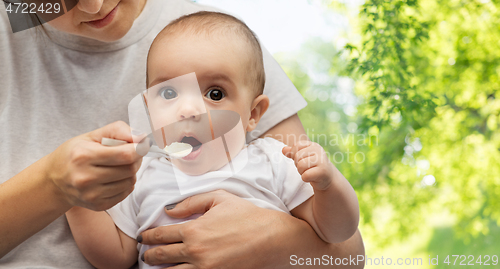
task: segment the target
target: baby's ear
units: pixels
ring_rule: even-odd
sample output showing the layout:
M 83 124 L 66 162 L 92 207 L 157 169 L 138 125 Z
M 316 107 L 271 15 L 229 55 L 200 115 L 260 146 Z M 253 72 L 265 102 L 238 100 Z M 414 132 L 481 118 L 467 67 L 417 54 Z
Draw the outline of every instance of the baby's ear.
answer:
M 262 94 L 261 94 L 254 99 L 253 103 L 252 103 L 250 116 L 248 124 L 246 131 L 249 132 L 255 129 L 263 114 L 265 113 L 269 106 L 269 99 L 266 95 Z

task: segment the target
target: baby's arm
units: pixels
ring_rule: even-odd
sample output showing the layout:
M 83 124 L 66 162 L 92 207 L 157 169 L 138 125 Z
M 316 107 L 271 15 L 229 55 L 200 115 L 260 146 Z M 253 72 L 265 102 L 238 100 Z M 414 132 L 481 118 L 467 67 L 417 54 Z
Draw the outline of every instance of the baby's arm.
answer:
M 138 255 L 137 248 L 137 241 L 129 237 L 116 227 L 111 217 L 105 211 L 97 212 L 79 207 L 74 207 L 66 213 L 66 215 L 71 231 L 76 242 L 80 250 L 89 262 L 94 266 L 98 268 L 130 268 L 137 260 Z
M 359 220 L 359 207 L 357 197 L 352 187 L 342 174 L 338 170 L 329 160 L 324 150 L 319 144 L 309 141 L 298 141 L 294 147 L 283 147 L 283 154 L 294 160 L 298 171 L 301 175 L 303 181 L 308 182 L 312 185 L 315 194 L 305 202 L 295 208 L 291 211 L 292 215 L 308 222 L 321 238 L 328 243 L 337 243 L 342 242 L 348 239 L 356 232 Z

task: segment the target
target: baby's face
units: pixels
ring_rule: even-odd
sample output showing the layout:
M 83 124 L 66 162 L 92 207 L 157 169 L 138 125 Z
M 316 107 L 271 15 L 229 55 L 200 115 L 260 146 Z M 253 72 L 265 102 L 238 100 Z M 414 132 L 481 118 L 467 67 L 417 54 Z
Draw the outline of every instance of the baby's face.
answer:
M 156 131 L 155 138 L 158 145 L 162 146 L 169 145 L 173 142 L 184 142 L 193 145 L 193 153 L 181 159 L 173 159 L 172 162 L 182 171 L 191 175 L 197 175 L 216 170 L 227 164 L 229 160 L 238 154 L 244 146 L 246 133 L 249 129 L 249 122 L 252 104 L 256 95 L 254 90 L 245 79 L 248 57 L 245 44 L 237 38 L 228 38 L 224 37 L 210 38 L 185 34 L 171 38 L 167 37 L 155 43 L 150 52 L 148 60 L 148 72 L 149 88 L 146 99 L 153 127 Z

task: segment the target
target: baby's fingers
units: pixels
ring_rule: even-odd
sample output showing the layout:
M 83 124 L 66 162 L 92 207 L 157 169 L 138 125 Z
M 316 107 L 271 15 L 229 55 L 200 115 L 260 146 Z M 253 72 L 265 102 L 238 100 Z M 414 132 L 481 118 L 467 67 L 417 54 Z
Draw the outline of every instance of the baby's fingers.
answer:
M 310 167 L 312 168 L 308 169 L 302 174 L 301 174 L 303 182 L 314 182 L 323 175 L 324 171 L 319 167 L 315 166 L 316 167 Z
M 295 145 L 291 147 L 287 146 L 282 150 L 284 151 L 285 149 L 286 148 L 291 148 L 289 149 L 291 150 L 286 149 L 287 153 L 286 155 L 285 152 L 284 152 L 285 156 L 286 156 L 297 161 L 297 158 L 296 153 L 301 150 L 311 145 L 312 143 L 311 141 L 307 140 L 300 140 L 302 141 L 298 141 Z
M 284 146 L 286 147 L 283 147 L 282 152 L 284 155 L 285 156 L 289 158 L 293 159 L 293 157 L 291 153 L 292 147 L 288 146 Z
M 319 190 L 326 190 L 330 185 L 332 181 L 328 179 L 328 173 L 330 173 L 326 170 L 328 169 L 323 166 L 315 166 L 306 170 L 301 176 L 301 177 L 304 182 L 310 182 L 314 189 Z
M 305 171 L 313 167 L 317 166 L 320 161 L 318 155 L 313 152 L 307 154 L 309 154 L 309 155 L 304 157 L 297 161 L 296 162 L 296 166 L 299 173 L 300 174 L 302 175 Z

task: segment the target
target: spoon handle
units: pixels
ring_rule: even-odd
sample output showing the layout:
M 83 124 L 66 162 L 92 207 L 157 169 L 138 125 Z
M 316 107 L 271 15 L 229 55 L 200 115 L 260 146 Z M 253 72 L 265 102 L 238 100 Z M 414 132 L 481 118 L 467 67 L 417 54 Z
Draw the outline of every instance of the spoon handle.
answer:
M 180 158 L 182 157 L 171 156 L 164 150 L 161 149 L 155 146 L 151 146 L 149 150 L 148 156 L 154 157 L 152 156 L 161 157 Z M 121 140 L 109 138 L 102 138 L 101 140 L 101 144 L 105 146 L 116 146 L 126 144 L 128 142 Z
M 101 140 L 101 144 L 107 146 L 115 146 L 127 144 L 127 142 L 122 140 L 115 139 L 109 138 L 102 138 Z
M 145 147 L 145 145 L 140 146 L 144 143 L 144 138 L 136 147 L 137 153 L 141 155 L 142 156 L 148 155 L 149 156 L 162 157 L 157 155 L 159 154 L 163 156 L 168 156 L 165 151 L 163 151 L 158 148 L 152 147 L 150 139 L 149 141 L 149 146 Z M 117 146 L 127 144 L 128 142 L 121 140 L 109 138 L 102 138 L 101 140 L 101 144 L 105 146 Z
M 107 146 L 116 146 L 120 145 L 127 144 L 127 142 L 122 140 L 115 139 L 109 138 L 102 138 L 101 143 L 102 145 Z M 163 150 L 157 147 L 153 146 L 149 149 L 148 157 L 149 156 L 168 157 L 169 155 Z M 157 156 L 160 155 L 162 155 L 161 156 Z

